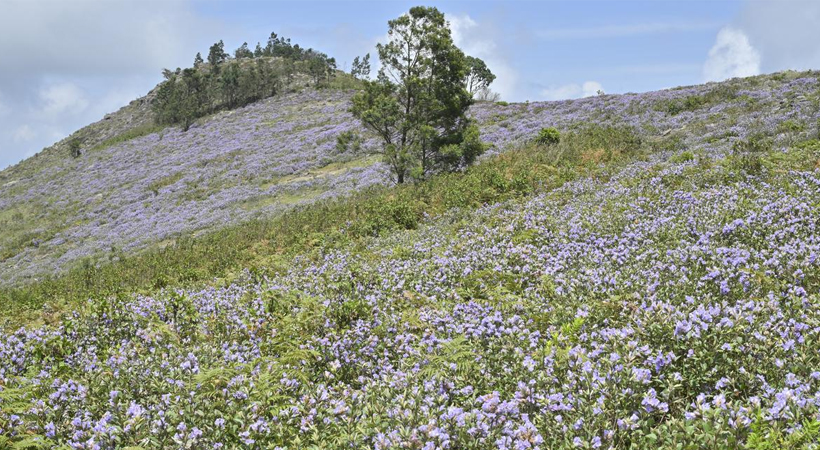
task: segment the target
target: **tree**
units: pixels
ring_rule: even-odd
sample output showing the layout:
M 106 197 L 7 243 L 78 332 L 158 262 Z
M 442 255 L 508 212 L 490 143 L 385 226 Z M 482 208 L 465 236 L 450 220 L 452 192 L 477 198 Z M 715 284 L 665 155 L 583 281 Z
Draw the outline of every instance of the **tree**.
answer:
M 254 57 L 258 58 L 262 56 L 264 56 L 264 51 L 262 48 L 260 43 L 258 41 L 254 51 Z
M 481 91 L 487 89 L 491 83 L 495 80 L 496 76 L 492 73 L 483 60 L 471 56 L 467 56 L 466 59 L 469 66 L 469 70 L 465 82 L 467 89 L 471 95 L 475 95 Z
M 183 131 L 188 131 L 193 121 L 202 116 L 208 108 L 208 104 L 207 87 L 200 71 L 191 68 L 187 68 L 182 71 L 181 80 L 181 85 L 176 87 L 181 90 L 179 111 L 179 121 L 182 125 Z
M 200 52 L 198 52 L 195 57 L 193 65 L 193 67 L 198 68 L 204 63 L 204 61 Z
M 222 92 L 224 105 L 225 104 L 229 109 L 237 105 L 240 92 L 240 80 L 241 76 L 238 64 L 236 63 L 228 64 L 226 69 L 221 72 L 219 79 L 220 91 Z
M 216 72 L 219 70 L 219 65 L 227 60 L 228 56 L 224 49 L 224 44 L 221 39 L 219 42 L 212 45 L 209 50 L 208 61 L 210 65 L 212 70 Z
M 249 48 L 247 42 L 244 42 L 240 47 L 235 50 L 234 55 L 236 59 L 250 58 L 254 58 L 254 54 Z
M 371 70 L 370 61 L 370 55 L 368 52 L 361 60 L 358 56 L 354 58 L 352 65 L 351 71 L 351 75 L 355 78 L 360 79 L 368 79 L 370 75 Z
M 389 22 L 388 42 L 377 46 L 382 67 L 374 81 L 365 81 L 363 90 L 353 97 L 351 112 L 381 139 L 381 152 L 397 183 L 403 183 L 410 178 L 421 181 L 436 170 L 454 170 L 472 162 L 485 148 L 478 138 L 478 130 L 465 115 L 472 100 L 465 83 L 469 68 L 465 55 L 454 45 L 448 23 L 441 12 L 431 7 L 414 7 L 406 14 Z
M 307 67 L 308 71 L 316 85 L 332 77 L 336 69 L 336 65 L 335 58 L 330 58 L 324 54 L 310 50 L 306 53 L 308 54 Z

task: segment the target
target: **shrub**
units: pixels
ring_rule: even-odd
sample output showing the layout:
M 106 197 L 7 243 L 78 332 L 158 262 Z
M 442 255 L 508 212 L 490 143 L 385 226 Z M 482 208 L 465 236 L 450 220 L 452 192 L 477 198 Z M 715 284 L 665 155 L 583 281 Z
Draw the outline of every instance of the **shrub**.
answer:
M 560 143 L 560 134 L 558 130 L 554 128 L 550 127 L 551 128 L 542 128 L 539 132 L 535 140 L 536 144 L 547 145 L 554 145 Z
M 748 138 L 734 142 L 732 149 L 734 154 L 749 153 L 761 153 L 766 152 L 772 149 L 772 142 L 768 137 L 762 134 L 751 134 Z
M 696 158 L 693 153 L 689 151 L 685 151 L 671 157 L 669 160 L 674 163 L 680 163 L 692 161 Z
M 78 138 L 74 138 L 68 142 L 69 153 L 72 158 L 76 158 L 80 157 L 82 153 L 81 150 L 81 142 Z
M 350 153 L 356 154 L 361 150 L 364 139 L 356 132 L 351 130 L 340 133 L 337 138 L 335 149 L 338 154 Z

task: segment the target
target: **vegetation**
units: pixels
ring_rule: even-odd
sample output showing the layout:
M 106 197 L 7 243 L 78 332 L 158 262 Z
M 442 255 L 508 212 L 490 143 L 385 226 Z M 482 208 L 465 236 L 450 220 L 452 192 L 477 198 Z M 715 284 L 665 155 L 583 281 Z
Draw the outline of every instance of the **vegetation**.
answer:
M 478 58 L 470 56 L 466 56 L 466 61 L 469 68 L 465 82 L 466 87 L 469 93 L 474 96 L 488 89 L 490 84 L 497 78 L 489 69 L 484 61 Z
M 355 57 L 353 61 L 351 70 L 351 74 L 354 78 L 361 79 L 368 79 L 370 75 L 371 70 L 370 61 L 370 55 L 368 52 L 363 58 Z
M 739 80 L 675 90 L 549 103 L 473 104 L 468 121 L 460 107 L 488 94 L 468 92 L 467 58 L 453 46 L 442 15 L 433 8 L 416 8 L 390 24 L 394 41 L 419 45 L 421 68 L 406 64 L 407 47 L 378 48 L 391 61 L 373 82 L 365 80 L 360 59 L 355 75 L 340 75 L 322 85 L 364 85 L 363 93 L 306 90 L 206 120 L 194 134 L 171 128 L 122 145 L 122 140 L 151 130 L 145 127 L 110 139 L 112 147 L 72 162 L 57 154 L 58 166 L 27 166 L 0 174 L 0 225 L 14 231 L 0 236 L 0 263 L 14 271 L 45 255 L 30 248 L 58 248 L 58 239 L 77 239 L 78 230 L 27 226 L 88 220 L 90 227 L 139 235 L 152 224 L 177 233 L 145 251 L 112 249 L 106 256 L 86 259 L 62 276 L 0 288 L 0 448 L 196 449 L 200 448 L 536 449 L 814 449 L 820 441 L 820 239 L 820 77 L 811 72 L 783 78 L 783 84 Z M 246 66 L 291 64 L 295 46 L 273 34 L 266 47 L 242 45 L 230 59 L 219 42 L 164 95 L 180 95 L 179 114 L 185 121 L 185 103 L 219 83 L 211 104 L 242 104 L 230 91 Z M 389 184 L 368 152 L 377 145 L 389 164 L 384 135 L 367 133 L 347 111 L 351 97 L 362 121 L 389 125 L 393 144 L 407 132 L 407 183 Z M 243 223 L 232 222 L 237 202 L 293 202 L 307 192 L 325 194 L 328 185 L 335 195 Z M 221 208 L 210 231 L 197 236 L 172 218 L 198 219 Z M 125 199 L 125 217 L 111 213 L 112 180 L 124 180 L 114 198 Z M 51 205 L 73 202 L 79 215 L 65 216 Z M 311 179 L 348 170 L 328 184 Z M 317 82 L 309 63 L 300 77 Z
M 551 128 L 542 128 L 539 132 L 538 136 L 535 139 L 535 143 L 543 145 L 554 145 L 560 143 L 560 134 L 558 130 L 554 128 L 550 127 Z
M 474 140 L 479 133 L 466 117 L 467 109 L 473 101 L 467 89 L 466 80 L 475 81 L 476 85 L 489 84 L 491 75 L 484 65 L 482 70 L 474 57 L 471 61 L 454 45 L 448 23 L 436 8 L 414 7 L 406 14 L 389 22 L 388 43 L 377 45 L 382 67 L 375 81 L 365 81 L 363 90 L 354 96 L 351 111 L 363 124 L 378 136 L 381 142 L 381 152 L 397 183 L 404 183 L 406 179 L 423 180 L 438 171 L 454 170 L 470 164 L 483 152 L 484 147 Z M 477 71 L 470 77 L 470 61 Z
M 226 51 L 221 40 L 210 47 L 206 65 L 199 53 L 195 57 L 194 66 L 190 68 L 163 71 L 165 80 L 159 87 L 153 106 L 157 123 L 161 125 L 178 124 L 186 131 L 197 118 L 222 109 L 233 109 L 274 95 L 290 84 L 299 73 L 310 78 L 315 87 L 332 80 L 336 72 L 335 59 L 312 49 L 303 49 L 297 44 L 291 44 L 290 39 L 281 38 L 272 32 L 266 47 L 257 46 L 258 54 L 250 51 L 245 43 L 236 50 L 233 60 Z
M 76 158 L 80 157 L 82 153 L 81 148 L 82 143 L 79 138 L 76 138 L 69 140 L 68 145 L 69 154 L 72 158 Z
M 302 207 L 272 219 L 255 221 L 222 229 L 197 238 L 184 238 L 169 246 L 155 249 L 111 263 L 81 265 L 63 276 L 44 280 L 25 286 L 0 290 L 5 316 L 26 317 L 25 310 L 36 311 L 47 303 L 54 306 L 74 305 L 87 299 L 143 291 L 224 277 L 248 267 L 256 274 L 268 273 L 295 255 L 317 249 L 324 251 L 397 229 L 414 229 L 423 217 L 439 215 L 452 208 L 472 208 L 545 189 L 553 188 L 583 175 L 611 170 L 610 165 L 622 163 L 641 154 L 640 140 L 626 128 L 601 129 L 590 124 L 568 134 L 561 144 L 551 147 L 529 146 L 488 159 L 462 173 L 440 174 L 418 184 L 372 188 L 343 199 L 325 201 Z M 178 172 L 155 183 L 151 191 L 156 191 L 179 177 Z M 622 150 L 610 152 L 609 159 L 600 153 L 601 146 Z M 352 136 L 347 142 L 356 142 Z
M 129 141 L 133 139 L 162 131 L 163 126 L 150 123 L 147 124 L 130 128 L 124 132 L 103 141 L 91 148 L 90 151 L 96 151 L 124 142 Z

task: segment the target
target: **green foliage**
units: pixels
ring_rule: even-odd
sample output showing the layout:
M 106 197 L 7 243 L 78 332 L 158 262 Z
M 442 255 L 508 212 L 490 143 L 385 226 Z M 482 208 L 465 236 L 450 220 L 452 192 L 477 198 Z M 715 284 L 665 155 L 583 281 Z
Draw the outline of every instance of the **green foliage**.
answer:
M 244 42 L 240 47 L 235 50 L 234 55 L 236 59 L 250 58 L 254 58 L 254 53 L 248 47 L 247 42 Z
M 820 438 L 820 421 L 807 419 L 802 421 L 802 423 L 791 432 L 786 432 L 780 424 L 776 422 L 768 422 L 764 420 L 761 412 L 752 424 L 752 431 L 748 437 L 746 442 L 744 448 L 750 450 L 788 450 L 809 449 L 816 448 Z
M 350 130 L 341 133 L 337 136 L 337 140 L 335 148 L 336 152 L 340 154 L 347 153 L 357 154 L 361 152 L 364 139 L 358 132 Z
M 762 154 L 771 150 L 773 145 L 771 139 L 762 134 L 753 134 L 746 139 L 735 141 L 732 147 L 732 154 L 729 161 L 731 166 L 750 175 L 758 175 L 762 172 L 763 168 Z
M 690 161 L 694 161 L 695 157 L 693 153 L 689 151 L 685 151 L 671 157 L 669 162 L 677 163 L 681 163 Z
M 245 267 L 255 268 L 266 267 L 262 273 L 276 269 L 282 260 L 313 249 L 318 245 L 328 249 L 397 230 L 417 228 L 425 216 L 436 216 L 454 208 L 472 208 L 526 195 L 540 189 L 552 189 L 591 171 L 606 170 L 601 164 L 617 164 L 637 154 L 638 149 L 632 147 L 638 139 L 630 128 L 585 126 L 567 133 L 559 144 L 551 147 L 531 146 L 509 151 L 476 164 L 462 172 L 438 174 L 421 183 L 372 188 L 345 198 L 324 201 L 298 208 L 271 219 L 257 220 L 211 232 L 195 238 L 187 237 L 165 247 L 151 249 L 140 254 L 114 262 L 89 263 L 74 268 L 58 278 L 47 278 L 26 286 L 0 289 L 0 315 L 8 316 L 12 310 L 17 317 L 26 318 L 25 310 L 41 308 L 43 304 L 70 305 L 87 299 L 207 281 L 230 276 Z M 602 160 L 589 155 L 601 153 L 600 147 L 613 145 L 609 160 Z M 174 181 L 174 174 L 155 182 L 155 189 Z
M 78 158 L 82 155 L 81 146 L 82 144 L 79 138 L 74 138 L 68 141 L 68 145 L 69 155 L 73 158 Z
M 224 44 L 221 39 L 220 41 L 214 44 L 210 47 L 209 52 L 207 59 L 212 71 L 217 71 L 220 64 L 226 61 L 229 55 L 225 52 L 224 48 Z
M 359 79 L 368 79 L 370 75 L 371 70 L 370 61 L 370 54 L 368 53 L 361 59 L 357 56 L 354 58 L 351 69 L 351 74 L 354 78 Z
M 497 101 L 496 104 L 502 106 L 509 106 L 509 103 L 505 101 Z
M 453 165 L 453 156 L 458 154 L 452 145 L 459 145 L 470 124 L 466 117 L 467 109 L 471 103 L 471 97 L 464 84 L 469 68 L 465 55 L 454 44 L 445 16 L 435 8 L 413 7 L 409 13 L 389 22 L 389 43 L 377 45 L 382 68 L 376 80 L 365 82 L 365 89 L 353 96 L 351 112 L 382 141 L 381 152 L 397 183 L 402 184 L 406 179 L 423 180 L 439 170 L 446 170 L 468 163 L 470 152 L 463 153 L 467 158 Z M 448 145 L 446 154 L 441 150 Z
M 781 122 L 778 126 L 778 133 L 794 133 L 802 131 L 805 129 L 805 125 L 797 121 L 790 119 Z
M 165 127 L 151 123 L 142 125 L 131 128 L 124 132 L 101 142 L 93 146 L 89 151 L 93 152 L 101 150 L 111 146 L 137 138 L 162 131 Z
M 155 195 L 159 195 L 159 190 L 163 188 L 171 185 L 175 183 L 180 180 L 183 176 L 183 172 L 176 172 L 176 173 L 163 177 L 149 184 L 148 189 L 151 192 Z
M 728 85 L 721 85 L 702 95 L 692 95 L 677 99 L 667 100 L 659 104 L 659 109 L 673 116 L 688 111 L 694 111 L 701 108 L 723 102 L 730 101 L 738 97 L 735 89 Z
M 758 133 L 750 135 L 747 139 L 739 140 L 734 142 L 732 147 L 733 153 L 737 154 L 744 153 L 763 153 L 771 150 L 773 145 L 771 140 L 766 135 Z
M 292 45 L 289 39 L 279 38 L 273 33 L 265 49 L 257 44 L 257 52 L 250 52 L 246 42 L 235 51 L 236 58 L 232 60 L 224 50 L 224 43 L 220 41 L 210 47 L 207 66 L 203 63 L 201 55 L 197 54 L 193 68 L 162 71 L 166 79 L 160 86 L 152 105 L 158 125 L 180 125 L 186 131 L 196 119 L 223 109 L 233 109 L 275 95 L 293 82 L 298 73 L 308 75 L 316 87 L 328 85 L 335 77 L 336 71 L 335 59 L 312 49 L 302 49 L 298 44 Z M 346 88 L 356 88 L 349 84 Z
M 474 124 L 470 124 L 459 134 L 455 136 L 456 143 L 444 145 L 440 150 L 440 154 L 441 164 L 448 170 L 456 170 L 461 167 L 473 164 L 478 157 L 486 151 L 489 145 L 484 143 L 481 139 L 479 128 Z
M 535 143 L 542 145 L 554 145 L 560 143 L 560 134 L 558 130 L 554 128 L 550 127 L 551 128 L 542 128 L 535 139 Z
M 485 62 L 478 58 L 470 56 L 466 56 L 466 60 L 469 70 L 466 75 L 465 84 L 469 93 L 474 96 L 483 90 L 488 89 L 490 84 L 496 79 L 496 77 L 487 66 Z

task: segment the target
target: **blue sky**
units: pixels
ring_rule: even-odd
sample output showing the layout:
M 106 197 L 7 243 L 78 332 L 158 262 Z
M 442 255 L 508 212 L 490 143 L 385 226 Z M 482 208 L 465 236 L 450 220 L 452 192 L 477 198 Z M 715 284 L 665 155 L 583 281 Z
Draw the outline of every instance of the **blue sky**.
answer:
M 0 23 L 0 168 L 16 163 L 147 92 L 161 80 L 160 69 L 190 66 L 196 51 L 206 54 L 209 45 L 222 38 L 230 51 L 247 41 L 252 47 L 274 31 L 308 47 L 313 47 L 336 57 L 340 67 L 348 67 L 354 56 L 374 51 L 374 45 L 386 35 L 387 22 L 419 4 L 439 7 L 450 19 L 457 44 L 469 54 L 483 58 L 499 77 L 492 87 L 507 101 L 574 99 L 601 90 L 610 93 L 639 92 L 787 69 L 820 69 L 820 1 L 809 0 L 501 1 L 333 1 L 59 0 L 0 0 L 4 11 Z

